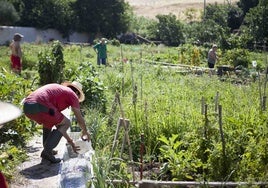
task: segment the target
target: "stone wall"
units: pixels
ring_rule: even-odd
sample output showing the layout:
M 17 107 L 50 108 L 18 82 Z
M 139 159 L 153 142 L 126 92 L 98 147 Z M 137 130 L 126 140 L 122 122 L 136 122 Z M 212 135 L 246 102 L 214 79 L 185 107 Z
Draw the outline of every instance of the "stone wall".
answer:
M 4 26 L 0 26 L 0 45 L 3 45 L 9 43 L 13 38 L 14 33 L 19 33 L 25 36 L 24 37 L 22 41 L 22 42 L 37 43 L 44 43 L 48 42 L 52 40 L 58 40 L 62 42 L 63 43 L 67 42 L 74 43 L 87 43 L 91 40 L 90 39 L 89 35 L 85 33 L 74 33 L 69 36 L 69 39 L 65 38 L 63 38 L 61 33 L 60 33 L 56 30 L 53 29 L 41 30 L 30 27 L 22 27 Z

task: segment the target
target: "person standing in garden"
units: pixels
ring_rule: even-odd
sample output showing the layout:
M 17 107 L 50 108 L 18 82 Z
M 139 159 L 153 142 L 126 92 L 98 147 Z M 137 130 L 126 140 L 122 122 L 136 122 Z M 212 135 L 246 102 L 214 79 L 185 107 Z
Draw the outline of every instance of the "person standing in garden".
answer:
M 106 65 L 107 61 L 107 46 L 106 44 L 107 42 L 105 38 L 102 38 L 100 42 L 93 46 L 94 51 L 97 53 L 97 65 L 103 64 L 101 65 Z
M 15 33 L 12 41 L 10 45 L 11 53 L 10 59 L 11 61 L 11 70 L 16 73 L 19 74 L 21 73 L 22 67 L 22 52 L 20 44 L 21 41 L 24 36 L 19 33 Z
M 214 75 L 214 69 L 216 62 L 218 59 L 217 52 L 216 54 L 217 49 L 217 45 L 215 44 L 213 44 L 211 49 L 209 50 L 208 55 L 208 61 L 207 59 L 208 63 L 208 66 L 210 70 L 209 71 L 209 75 L 210 77 L 213 73 Z
M 59 163 L 62 159 L 55 158 L 54 154 L 56 154 L 53 149 L 57 146 L 63 136 L 72 147 L 75 152 L 79 151 L 79 147 L 75 145 L 73 141 L 68 134 L 67 130 L 71 125 L 70 120 L 63 115 L 62 111 L 71 106 L 73 112 L 82 131 L 81 139 L 89 141 L 90 139 L 90 135 L 87 131 L 85 121 L 80 110 L 80 106 L 79 102 L 84 102 L 85 96 L 82 90 L 82 85 L 78 82 L 74 81 L 72 82 L 65 82 L 61 84 L 52 83 L 45 85 L 32 92 L 29 96 L 24 99 L 23 104 L 23 110 L 25 114 L 29 119 L 33 120 L 39 124 L 43 124 L 43 144 L 44 148 L 41 154 L 41 157 L 53 163 Z M 54 126 L 57 129 L 53 129 Z
M 216 52 L 217 50 L 217 45 L 213 44 L 211 49 L 209 50 L 208 55 L 208 67 L 210 68 L 214 68 L 217 60 L 218 60 L 218 57 Z

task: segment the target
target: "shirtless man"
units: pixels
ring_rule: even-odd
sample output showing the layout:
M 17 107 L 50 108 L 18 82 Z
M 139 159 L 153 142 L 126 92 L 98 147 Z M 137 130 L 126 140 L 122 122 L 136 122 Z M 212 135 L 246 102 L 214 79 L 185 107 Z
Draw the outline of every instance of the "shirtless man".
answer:
M 208 67 L 210 68 L 214 68 L 214 67 L 216 63 L 216 61 L 218 58 L 216 51 L 217 49 L 217 45 L 214 44 L 210 50 L 209 49 L 208 56 Z
M 22 69 L 22 53 L 21 49 L 20 42 L 23 37 L 24 36 L 18 33 L 15 33 L 12 41 L 10 45 L 11 53 L 10 59 L 11 61 L 11 68 L 13 72 L 20 74 Z

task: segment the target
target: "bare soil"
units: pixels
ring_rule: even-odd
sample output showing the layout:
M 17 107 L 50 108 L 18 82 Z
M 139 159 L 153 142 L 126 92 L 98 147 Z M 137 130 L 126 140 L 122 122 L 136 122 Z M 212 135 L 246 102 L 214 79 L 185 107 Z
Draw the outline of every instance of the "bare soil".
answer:
M 17 171 L 15 172 L 14 177 L 11 183 L 9 183 L 9 188 L 58 188 L 60 184 L 60 167 L 62 163 L 53 164 L 47 161 L 42 161 L 40 156 L 43 149 L 42 140 L 42 135 L 37 135 L 32 138 L 32 140 L 28 143 L 27 148 L 28 156 L 28 160 L 27 160 L 17 167 Z M 62 158 L 66 148 L 66 142 L 64 138 L 62 138 L 59 144 L 56 148 L 58 152 L 57 157 Z
M 161 14 L 165 15 L 171 13 L 178 17 L 178 18 L 185 19 L 186 17 L 186 13 L 190 11 L 193 12 L 195 19 L 199 19 L 203 11 L 205 6 L 209 4 L 214 4 L 216 3 L 221 4 L 230 3 L 234 4 L 240 0 L 126 0 L 133 8 L 135 14 L 139 16 L 143 16 L 147 18 L 154 19 L 157 14 Z

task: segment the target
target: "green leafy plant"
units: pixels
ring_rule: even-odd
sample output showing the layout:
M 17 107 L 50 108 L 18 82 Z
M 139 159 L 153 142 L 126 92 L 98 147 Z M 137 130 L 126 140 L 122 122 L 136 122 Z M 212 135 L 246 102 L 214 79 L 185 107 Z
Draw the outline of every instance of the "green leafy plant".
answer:
M 28 120 L 24 115 L 12 121 L 7 123 L 0 129 L 0 169 L 5 175 L 8 181 L 12 179 L 17 165 L 27 158 L 25 151 L 25 147 L 27 142 L 32 135 L 37 131 L 37 127 Z M 31 91 L 31 82 L 15 74 L 4 72 L 0 72 L 0 82 L 1 86 L 0 91 L 0 97 L 1 101 L 5 101 L 17 106 L 19 108 L 21 108 L 20 103 L 27 93 Z
M 94 109 L 98 109 L 100 112 L 105 113 L 106 111 L 106 102 L 107 104 L 105 93 L 106 88 L 103 83 L 100 79 L 98 73 L 96 69 L 91 63 L 87 62 L 83 62 L 77 66 L 77 69 L 73 69 L 72 77 L 69 79 L 79 81 L 83 86 L 83 90 L 85 94 L 85 100 L 82 105 L 86 108 L 89 107 Z
M 167 163 L 162 163 L 164 164 L 164 168 L 163 169 L 162 174 L 168 174 L 168 171 L 170 171 L 172 176 L 172 180 L 174 181 L 183 179 L 187 180 L 191 180 L 195 179 L 194 175 L 197 171 L 202 165 L 201 161 L 197 159 L 194 158 L 190 153 L 185 150 L 187 149 L 183 147 L 183 142 L 177 141 L 178 135 L 176 135 L 172 134 L 172 136 L 168 138 L 161 136 L 157 139 L 163 143 L 164 144 L 160 146 L 161 161 L 167 161 Z
M 244 49 L 233 49 L 231 50 L 227 50 L 224 57 L 223 56 L 223 61 L 228 62 L 228 64 L 229 64 L 235 67 L 240 66 L 242 66 L 246 68 L 249 67 L 250 62 L 249 59 L 249 51 Z
M 44 85 L 50 83 L 61 83 L 63 80 L 63 73 L 65 65 L 65 62 L 63 58 L 63 48 L 60 42 L 58 41 L 53 41 L 52 44 L 51 48 L 46 51 L 38 53 L 38 57 L 39 61 L 38 66 L 38 71 L 40 79 L 39 81 L 40 85 Z

